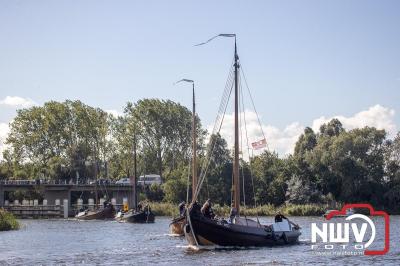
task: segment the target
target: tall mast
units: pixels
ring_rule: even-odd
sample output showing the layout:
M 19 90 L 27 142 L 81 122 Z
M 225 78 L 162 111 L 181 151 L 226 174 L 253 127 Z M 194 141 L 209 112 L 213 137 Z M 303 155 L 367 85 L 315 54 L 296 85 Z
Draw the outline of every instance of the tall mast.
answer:
M 192 83 L 193 97 L 193 101 L 192 120 L 192 146 L 193 144 L 192 150 L 193 154 L 192 165 L 192 198 L 194 197 L 196 189 L 197 189 L 197 181 L 198 183 L 197 176 L 197 164 L 196 162 L 197 158 L 196 149 L 197 151 L 196 132 L 196 120 L 195 101 L 195 91 L 194 82 Z
M 197 177 L 197 162 L 196 164 L 197 156 L 197 151 L 196 153 L 197 148 L 196 125 L 196 121 L 195 100 L 195 89 L 194 80 L 186 79 L 182 79 L 174 83 L 174 85 L 178 83 L 183 82 L 192 83 L 192 135 L 192 199 L 194 199 L 196 192 L 198 180 Z M 188 186 L 189 188 L 189 183 Z
M 136 212 L 137 210 L 137 156 L 136 147 L 136 128 L 135 126 L 133 142 L 134 162 L 134 166 L 133 184 L 134 208 Z
M 94 168 L 95 184 L 95 209 L 98 208 L 98 198 L 97 181 L 98 171 L 98 167 L 97 156 L 96 158 L 97 151 L 96 146 L 98 145 L 95 145 L 94 158 Z
M 238 215 L 240 210 L 240 194 L 239 171 L 239 132 L 238 109 L 238 99 L 239 95 L 238 88 L 238 68 L 239 68 L 237 51 L 236 40 L 235 36 L 235 51 L 234 58 L 235 64 L 234 62 L 235 84 L 235 119 L 234 123 L 235 131 L 234 156 L 233 173 L 233 195 L 234 207 L 237 209 Z

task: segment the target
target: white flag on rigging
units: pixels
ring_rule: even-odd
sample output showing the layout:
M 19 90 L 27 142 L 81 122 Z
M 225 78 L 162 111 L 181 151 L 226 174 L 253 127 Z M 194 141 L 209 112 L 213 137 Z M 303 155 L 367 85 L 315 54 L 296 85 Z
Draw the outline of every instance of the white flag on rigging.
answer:
M 252 143 L 252 148 L 255 150 L 262 149 L 260 148 L 265 148 L 266 146 L 266 140 L 265 138 L 263 139 Z

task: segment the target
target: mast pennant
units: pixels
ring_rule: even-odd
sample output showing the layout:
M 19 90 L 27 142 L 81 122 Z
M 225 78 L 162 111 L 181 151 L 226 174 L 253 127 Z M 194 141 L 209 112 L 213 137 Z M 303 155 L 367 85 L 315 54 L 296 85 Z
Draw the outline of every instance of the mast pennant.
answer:
M 265 148 L 266 146 L 266 140 L 265 138 L 263 139 L 252 143 L 252 148 L 255 150 L 262 149 L 260 148 Z
M 218 37 L 236 37 L 236 34 L 219 34 L 211 38 L 205 42 L 194 45 L 195 46 L 200 46 L 208 43 L 214 39 Z

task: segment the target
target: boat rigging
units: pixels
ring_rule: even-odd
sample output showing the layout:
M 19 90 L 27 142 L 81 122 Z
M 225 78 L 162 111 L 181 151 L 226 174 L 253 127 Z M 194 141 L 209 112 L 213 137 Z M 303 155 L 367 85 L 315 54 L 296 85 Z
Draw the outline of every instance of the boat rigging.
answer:
M 210 158 L 213 153 L 215 143 L 211 143 L 208 157 L 204 162 L 200 176 L 191 203 L 186 212 L 187 220 L 185 227 L 185 237 L 191 245 L 244 246 L 265 246 L 282 245 L 296 243 L 301 233 L 299 226 L 291 222 L 287 219 L 281 219 L 270 225 L 262 225 L 257 221 L 244 217 L 240 217 L 240 198 L 239 131 L 239 103 L 244 103 L 239 101 L 239 75 L 240 67 L 235 34 L 220 34 L 204 42 L 195 46 L 206 44 L 218 37 L 232 37 L 235 39 L 233 64 L 224 91 L 216 121 L 214 125 L 213 134 L 220 132 L 231 93 L 234 88 L 234 152 L 233 167 L 232 190 L 232 196 L 231 200 L 232 206 L 231 216 L 229 222 L 224 219 L 217 219 L 211 216 L 204 211 L 197 202 L 198 197 L 210 163 Z M 254 144 L 252 148 L 257 148 L 266 146 L 265 136 L 264 139 Z

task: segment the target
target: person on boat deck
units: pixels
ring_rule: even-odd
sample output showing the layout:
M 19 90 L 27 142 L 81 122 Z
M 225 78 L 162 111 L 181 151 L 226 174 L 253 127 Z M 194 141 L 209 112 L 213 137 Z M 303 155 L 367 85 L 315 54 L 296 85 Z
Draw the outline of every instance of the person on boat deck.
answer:
M 213 213 L 211 201 L 209 198 L 204 204 L 201 209 L 202 214 L 206 217 L 210 219 L 213 219 L 215 216 L 214 211 Z
M 282 220 L 284 219 L 289 220 L 279 211 L 278 211 L 275 217 L 275 223 L 280 222 L 284 221 Z
M 229 222 L 232 223 L 233 223 L 234 219 L 237 215 L 238 213 L 236 208 L 235 208 L 233 203 L 232 202 L 230 213 Z
M 139 213 L 142 209 L 142 204 L 140 203 L 138 203 L 137 207 Z
M 151 211 L 151 209 L 149 205 L 147 203 L 144 208 L 144 210 L 146 213 L 150 213 Z
M 185 216 L 185 211 L 186 211 L 185 209 L 186 205 L 184 201 L 183 201 L 178 205 L 179 211 L 180 216 Z
M 294 226 L 294 228 L 299 229 L 300 227 L 299 225 L 294 223 L 294 222 L 291 221 L 286 217 L 282 214 L 280 213 L 282 212 L 278 211 L 275 217 L 275 223 L 282 222 L 284 218 L 286 220 L 287 220 L 290 224 Z

